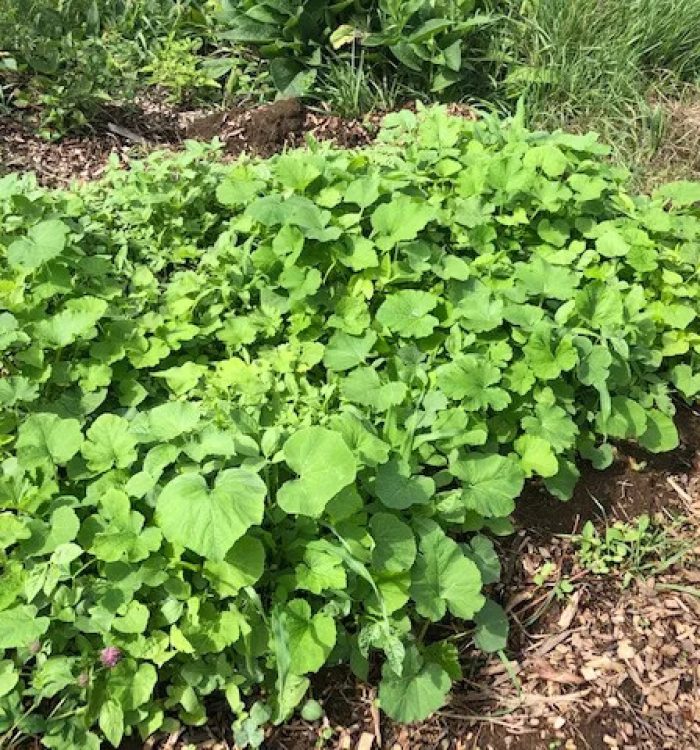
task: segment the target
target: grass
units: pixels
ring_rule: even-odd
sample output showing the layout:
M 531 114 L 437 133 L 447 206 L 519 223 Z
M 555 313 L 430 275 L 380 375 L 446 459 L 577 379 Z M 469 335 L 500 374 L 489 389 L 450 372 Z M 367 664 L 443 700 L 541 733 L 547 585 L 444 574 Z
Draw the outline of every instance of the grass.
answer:
M 596 130 L 614 147 L 617 158 L 641 170 L 663 142 L 665 110 L 658 94 L 695 84 L 700 77 L 700 3 L 695 0 L 568 0 L 533 0 L 522 5 L 509 1 L 509 13 L 493 46 L 503 62 L 496 86 L 497 94 L 508 102 L 523 96 L 533 124 L 546 128 L 560 127 L 576 131 Z
M 352 53 L 348 59 L 339 57 L 329 63 L 321 73 L 316 97 L 339 116 L 356 118 L 370 112 L 393 110 L 405 101 L 416 97 L 416 92 L 410 91 L 395 78 L 391 79 L 385 75 L 379 75 L 366 64 L 364 53 L 353 44 Z

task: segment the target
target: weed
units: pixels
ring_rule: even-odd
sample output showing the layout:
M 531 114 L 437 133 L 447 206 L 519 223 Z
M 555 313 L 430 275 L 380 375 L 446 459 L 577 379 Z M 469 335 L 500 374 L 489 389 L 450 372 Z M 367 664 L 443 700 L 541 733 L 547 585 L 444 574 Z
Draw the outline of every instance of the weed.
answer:
M 617 521 L 611 526 L 607 526 L 604 533 L 598 532 L 593 523 L 587 521 L 580 534 L 571 537 L 577 552 L 577 558 L 582 567 L 597 575 L 621 574 L 624 588 L 634 579 L 657 576 L 682 560 L 692 547 L 692 543 L 675 533 L 683 524 L 682 520 L 663 517 L 655 519 L 643 514 L 634 522 Z

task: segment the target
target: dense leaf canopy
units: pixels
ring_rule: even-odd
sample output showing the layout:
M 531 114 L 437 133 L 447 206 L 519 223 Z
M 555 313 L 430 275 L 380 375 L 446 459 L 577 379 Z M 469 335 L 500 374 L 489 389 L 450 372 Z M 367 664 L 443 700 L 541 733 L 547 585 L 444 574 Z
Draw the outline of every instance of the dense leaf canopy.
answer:
M 309 675 L 330 662 L 347 661 L 364 677 L 373 654 L 383 654 L 382 707 L 397 720 L 414 720 L 439 707 L 459 672 L 453 646 L 422 643 L 423 625 L 448 616 L 474 622 L 476 644 L 490 652 L 505 647 L 506 617 L 484 588 L 499 578 L 499 564 L 489 532 L 501 533 L 526 480 L 542 481 L 562 501 L 574 490 L 579 455 L 601 468 L 613 461 L 612 440 L 635 440 L 652 452 L 676 447 L 673 393 L 689 399 L 700 393 L 700 221 L 688 185 L 667 186 L 652 198 L 630 196 L 594 136 L 528 133 L 518 123 L 468 122 L 434 110 L 388 116 L 378 145 L 361 153 L 314 146 L 265 161 L 216 162 L 216 149 L 192 144 L 181 156 L 157 155 L 72 192 L 47 192 L 13 176 L 0 179 L 0 343 L 2 354 L 0 445 L 0 730 L 41 735 L 49 748 L 98 748 L 103 735 L 116 745 L 124 732 L 148 735 L 177 718 L 192 725 L 206 720 L 205 697 L 221 690 L 233 708 L 240 744 L 259 741 L 258 723 L 286 718 L 308 691 Z

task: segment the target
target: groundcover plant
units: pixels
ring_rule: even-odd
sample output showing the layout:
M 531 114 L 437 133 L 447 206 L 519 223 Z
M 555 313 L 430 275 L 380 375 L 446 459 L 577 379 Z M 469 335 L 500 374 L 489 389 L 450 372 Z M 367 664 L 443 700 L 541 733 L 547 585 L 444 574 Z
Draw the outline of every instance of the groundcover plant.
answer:
M 508 531 L 508 517 L 526 481 L 539 481 L 564 501 L 577 481 L 577 455 L 602 468 L 614 459 L 613 441 L 632 438 L 652 452 L 675 448 L 674 394 L 692 399 L 700 390 L 698 185 L 677 182 L 650 198 L 627 195 L 624 173 L 609 166 L 595 137 L 527 132 L 519 122 L 469 122 L 432 110 L 388 116 L 378 146 L 358 153 L 316 146 L 267 160 L 219 164 L 215 147 L 193 145 L 181 156 L 158 155 L 74 192 L 49 192 L 13 175 L 0 180 L 0 341 L 2 345 L 0 523 L 0 732 L 5 744 L 33 734 L 51 748 L 94 748 L 127 735 L 207 722 L 207 710 L 228 700 L 239 745 L 260 745 L 264 723 L 284 721 L 308 694 L 310 676 L 328 664 L 347 663 L 362 678 L 378 679 L 380 708 L 399 721 L 418 720 L 442 706 L 460 670 L 456 641 L 436 640 L 429 626 L 450 617 L 487 652 L 506 648 L 507 618 L 488 594 L 500 571 L 491 536 Z

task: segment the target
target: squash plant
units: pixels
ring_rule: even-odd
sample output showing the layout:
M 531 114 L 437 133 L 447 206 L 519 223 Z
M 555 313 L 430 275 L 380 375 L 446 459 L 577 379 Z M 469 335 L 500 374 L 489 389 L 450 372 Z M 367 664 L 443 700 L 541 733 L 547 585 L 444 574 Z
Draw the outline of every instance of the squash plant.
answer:
M 519 120 L 467 122 L 436 109 L 387 116 L 378 145 L 360 152 L 315 145 L 267 160 L 220 164 L 215 147 L 192 144 L 181 156 L 156 154 L 95 184 L 67 192 L 47 191 L 13 175 L 0 179 L 0 405 L 0 734 L 7 743 L 33 735 L 49 748 L 117 746 L 124 736 L 206 723 L 209 697 L 226 697 L 239 746 L 261 744 L 266 722 L 283 722 L 310 691 L 310 676 L 328 664 L 348 663 L 361 679 L 379 677 L 380 707 L 398 721 L 416 721 L 442 706 L 460 672 L 455 643 L 436 640 L 429 625 L 452 618 L 487 652 L 506 648 L 507 621 L 488 589 L 500 576 L 492 535 L 504 532 L 525 481 L 541 482 L 564 502 L 575 487 L 580 456 L 601 468 L 614 460 L 614 440 L 634 440 L 652 452 L 676 447 L 674 395 L 694 399 L 700 391 L 699 185 L 668 185 L 651 198 L 626 193 L 626 175 L 608 164 L 595 135 L 528 133 Z

